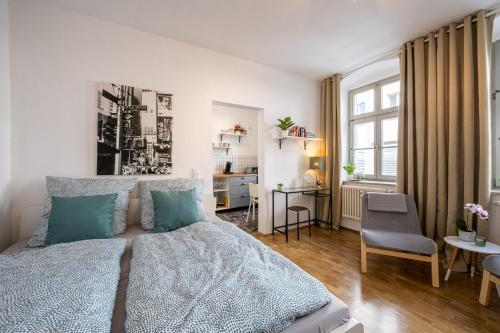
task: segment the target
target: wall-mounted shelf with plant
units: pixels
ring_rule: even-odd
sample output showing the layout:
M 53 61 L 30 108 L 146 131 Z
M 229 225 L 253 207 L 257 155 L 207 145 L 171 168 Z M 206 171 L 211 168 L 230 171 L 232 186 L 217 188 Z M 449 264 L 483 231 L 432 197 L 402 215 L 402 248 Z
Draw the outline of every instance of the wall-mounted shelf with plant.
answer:
M 308 143 L 312 141 L 320 141 L 323 139 L 319 138 L 313 138 L 301 137 L 291 136 L 287 136 L 285 137 L 275 137 L 274 139 L 278 140 L 279 148 L 280 150 L 282 147 L 283 142 L 287 139 L 294 140 L 302 140 L 303 142 L 303 146 L 305 151 L 307 148 Z
M 222 129 L 220 133 L 218 133 L 219 139 L 220 137 L 219 142 L 222 142 L 224 136 L 234 137 L 238 137 L 238 142 L 241 143 L 241 138 L 247 136 L 248 132 L 247 129 L 243 128 L 239 123 L 236 123 L 233 128 L 227 129 L 228 130 L 223 130 Z
M 223 137 L 226 136 L 234 137 L 238 137 L 238 140 L 240 144 L 241 142 L 241 138 L 247 136 L 247 134 L 243 134 L 227 133 L 219 133 L 218 135 L 220 139 L 219 142 L 221 142 L 223 141 Z
M 278 140 L 279 149 L 281 149 L 283 143 L 286 139 L 297 140 L 302 140 L 303 142 L 304 150 L 306 150 L 309 142 L 314 141 L 320 141 L 323 139 L 316 137 L 315 133 L 307 132 L 305 127 L 300 127 L 296 125 L 291 118 L 288 116 L 282 119 L 277 119 L 279 123 L 275 125 L 281 130 L 281 135 L 273 139 Z

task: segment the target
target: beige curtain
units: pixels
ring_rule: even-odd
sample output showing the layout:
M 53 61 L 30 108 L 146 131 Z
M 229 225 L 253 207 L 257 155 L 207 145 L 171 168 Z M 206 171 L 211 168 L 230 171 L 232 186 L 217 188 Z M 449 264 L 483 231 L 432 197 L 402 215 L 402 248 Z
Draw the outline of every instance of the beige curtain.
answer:
M 338 229 L 341 217 L 341 123 L 340 94 L 340 75 L 336 73 L 333 77 L 323 80 L 321 84 L 321 136 L 324 140 L 322 142 L 322 155 L 325 156 L 325 184 L 332 186 L 333 200 L 333 220 L 334 228 Z M 328 202 L 325 202 L 325 219 L 327 215 Z
M 456 233 L 455 220 L 463 215 L 463 204 L 469 202 L 478 202 L 486 206 L 489 202 L 491 182 L 490 77 L 490 59 L 492 39 L 493 16 L 485 18 L 485 11 L 480 11 L 476 17 L 478 22 L 473 22 L 473 16 L 465 17 L 463 29 L 458 29 L 456 24 L 452 24 L 439 30 L 437 39 L 432 32 L 426 37 L 429 41 L 424 43 L 424 36 L 402 46 L 400 62 L 401 74 L 401 97 L 399 119 L 399 135 L 397 191 L 413 196 L 417 204 L 422 228 L 427 236 L 436 239 L 441 249 L 443 248 L 443 238 L 447 235 Z

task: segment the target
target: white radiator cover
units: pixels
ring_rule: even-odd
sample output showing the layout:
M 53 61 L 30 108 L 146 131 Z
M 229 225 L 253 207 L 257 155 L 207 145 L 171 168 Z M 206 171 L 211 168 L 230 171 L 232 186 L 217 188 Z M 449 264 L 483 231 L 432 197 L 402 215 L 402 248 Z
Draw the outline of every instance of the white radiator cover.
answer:
M 342 185 L 342 217 L 354 220 L 361 221 L 362 211 L 362 195 L 367 192 L 387 192 L 388 190 L 384 188 L 370 187 L 364 186 Z

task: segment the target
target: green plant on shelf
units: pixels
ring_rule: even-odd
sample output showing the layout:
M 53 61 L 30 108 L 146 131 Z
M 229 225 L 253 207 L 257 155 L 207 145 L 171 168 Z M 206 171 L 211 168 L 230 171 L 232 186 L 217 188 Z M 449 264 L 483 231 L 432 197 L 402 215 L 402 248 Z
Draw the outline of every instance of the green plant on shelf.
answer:
M 292 120 L 291 117 L 288 116 L 283 119 L 277 119 L 279 123 L 276 126 L 280 128 L 282 130 L 286 130 L 293 126 L 295 124 Z

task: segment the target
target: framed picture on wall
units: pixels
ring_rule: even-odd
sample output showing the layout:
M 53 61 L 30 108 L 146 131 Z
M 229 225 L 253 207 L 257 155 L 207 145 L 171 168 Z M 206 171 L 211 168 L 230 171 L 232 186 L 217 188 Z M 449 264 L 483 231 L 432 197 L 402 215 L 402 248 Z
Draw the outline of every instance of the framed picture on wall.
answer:
M 97 175 L 133 175 L 172 174 L 172 126 L 173 122 L 172 103 L 173 95 L 152 90 L 112 83 L 99 82 L 97 86 L 98 93 L 97 146 Z

